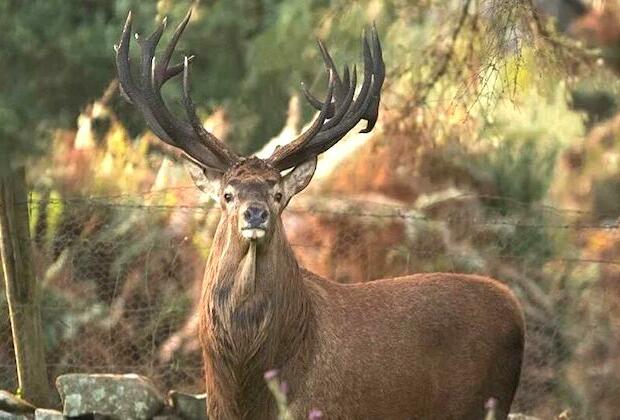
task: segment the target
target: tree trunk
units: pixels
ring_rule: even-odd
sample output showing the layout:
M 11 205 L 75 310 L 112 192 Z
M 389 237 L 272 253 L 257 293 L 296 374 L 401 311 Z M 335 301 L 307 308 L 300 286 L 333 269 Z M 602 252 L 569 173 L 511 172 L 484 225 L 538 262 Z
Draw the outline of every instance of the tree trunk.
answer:
M 40 407 L 49 407 L 52 402 L 52 393 L 47 373 L 41 322 L 39 291 L 32 261 L 25 173 L 25 168 L 11 170 L 7 161 L 2 159 L 0 171 L 0 249 L 10 318 L 19 386 L 22 396 L 27 400 Z

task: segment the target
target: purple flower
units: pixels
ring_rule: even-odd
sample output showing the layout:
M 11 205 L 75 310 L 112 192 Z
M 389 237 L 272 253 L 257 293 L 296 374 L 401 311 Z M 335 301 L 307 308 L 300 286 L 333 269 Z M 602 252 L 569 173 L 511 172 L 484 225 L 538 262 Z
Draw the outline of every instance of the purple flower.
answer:
M 497 406 L 497 399 L 496 399 L 492 397 L 490 398 L 489 398 L 485 404 L 485 409 L 488 410 L 495 410 Z
M 321 411 L 317 409 L 312 409 L 309 413 L 308 419 L 311 420 L 321 420 L 323 417 L 323 415 Z
M 278 376 L 279 372 L 277 369 L 273 369 L 264 373 L 264 379 L 268 381 L 275 379 Z

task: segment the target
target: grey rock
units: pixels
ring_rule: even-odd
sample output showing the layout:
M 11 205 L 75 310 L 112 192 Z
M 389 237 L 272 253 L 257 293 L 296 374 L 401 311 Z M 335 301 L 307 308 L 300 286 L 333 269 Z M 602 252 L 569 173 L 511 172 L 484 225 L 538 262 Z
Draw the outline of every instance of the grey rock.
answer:
M 127 420 L 147 420 L 160 413 L 164 406 L 164 401 L 162 396 L 152 383 L 147 378 L 134 374 L 121 375 L 107 374 L 68 374 L 57 377 L 56 385 L 63 403 L 63 414 L 68 417 L 76 417 L 96 413 L 110 419 Z
M 29 417 L 23 414 L 15 414 L 0 410 L 0 420 L 29 420 Z
M 35 412 L 35 407 L 28 402 L 9 392 L 0 389 L 0 411 L 16 414 L 29 414 Z
M 170 414 L 172 415 L 159 415 L 152 418 L 152 420 L 184 420 L 180 417 L 175 415 Z
M 168 395 L 170 403 L 174 410 L 182 419 L 189 420 L 209 420 L 206 411 L 206 407 L 207 399 L 206 394 L 189 394 L 171 390 Z
M 56 410 L 46 409 L 36 409 L 35 411 L 35 415 L 34 419 L 37 420 L 64 420 L 65 418 L 62 412 Z

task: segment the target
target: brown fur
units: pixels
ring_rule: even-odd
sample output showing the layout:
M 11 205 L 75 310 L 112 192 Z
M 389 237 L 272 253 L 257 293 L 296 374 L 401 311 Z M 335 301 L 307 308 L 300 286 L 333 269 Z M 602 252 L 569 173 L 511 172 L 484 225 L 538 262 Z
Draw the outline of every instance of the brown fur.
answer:
M 319 277 L 299 267 L 284 233 L 279 214 L 272 205 L 273 224 L 263 240 L 255 242 L 242 239 L 238 229 L 238 212 L 224 211 L 216 232 L 203 286 L 200 334 L 204 357 L 209 417 L 213 419 L 271 419 L 276 417 L 274 401 L 265 385 L 263 374 L 270 369 L 279 369 L 290 390 L 288 397 L 294 418 L 306 418 L 311 408 L 320 409 L 327 419 L 479 419 L 484 417 L 484 403 L 491 397 L 498 399 L 498 419 L 506 417 L 519 380 L 524 341 L 524 320 L 519 304 L 509 290 L 498 282 L 484 277 L 441 273 L 416 275 L 361 284 L 339 284 Z M 245 172 L 238 180 L 256 185 L 256 181 L 274 176 L 273 171 L 258 169 Z M 251 191 L 253 200 L 268 195 L 257 188 Z

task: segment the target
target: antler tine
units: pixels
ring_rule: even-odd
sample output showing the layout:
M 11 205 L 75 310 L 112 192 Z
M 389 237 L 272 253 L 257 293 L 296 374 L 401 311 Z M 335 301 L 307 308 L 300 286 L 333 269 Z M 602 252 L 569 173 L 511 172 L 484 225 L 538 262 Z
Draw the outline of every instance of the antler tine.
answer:
M 149 109 L 145 99 L 135 84 L 131 75 L 129 60 L 129 51 L 132 23 L 132 13 L 129 11 L 123 30 L 119 44 L 114 46 L 116 54 L 116 64 L 119 81 L 122 94 L 141 111 L 150 129 L 160 138 L 165 142 L 176 147 L 176 144 L 168 135 L 159 124 Z
M 335 89 L 334 96 L 336 103 L 343 100 L 346 95 L 344 86 L 348 86 L 349 83 L 348 78 L 348 66 L 345 65 L 343 73 L 343 80 L 341 80 L 336 67 L 330 54 L 322 41 L 318 40 L 317 43 L 325 64 L 326 69 L 334 72 L 335 78 Z M 302 81 L 302 92 L 306 98 L 315 109 L 319 110 L 323 107 L 323 103 L 311 93 Z M 331 104 L 330 102 L 328 110 L 327 118 L 331 118 L 334 116 L 336 104 Z
M 311 94 L 303 81 L 301 85 L 302 92 L 308 101 L 316 110 L 321 110 L 325 104 Z M 334 103 L 330 103 L 326 105 L 328 106 L 327 114 L 327 118 L 331 118 L 334 115 L 335 109 Z
M 183 62 L 184 66 L 183 73 L 183 101 L 187 116 L 194 130 L 216 155 L 220 159 L 224 161 L 233 162 L 235 159 L 226 148 L 220 147 L 220 143 L 218 139 L 210 133 L 206 131 L 196 112 L 193 102 L 190 95 L 189 78 L 189 58 L 185 57 Z
M 151 64 L 155 55 L 156 48 L 166 27 L 167 18 L 164 18 L 158 25 L 156 29 L 148 38 L 144 39 L 140 38 L 136 32 L 135 36 L 136 40 L 140 47 L 141 51 L 141 79 L 143 82 L 149 80 L 151 69 Z
M 354 65 L 351 81 L 349 83 L 348 76 L 346 79 L 348 86 L 347 94 L 337 106 L 337 110 L 332 118 L 324 124 L 323 129 L 324 130 L 331 128 L 335 126 L 340 123 L 351 105 L 353 100 L 357 84 L 357 71 Z M 348 66 L 347 69 L 348 72 Z
M 373 24 L 369 37 L 365 31 L 362 38 L 362 45 L 364 64 L 364 78 L 358 96 L 354 99 L 357 81 L 355 67 L 350 82 L 348 75 L 348 67 L 345 67 L 345 83 L 338 77 L 341 89 L 335 95 L 335 102 L 331 103 L 331 98 L 325 102 L 321 102 L 313 96 L 304 88 L 304 94 L 313 107 L 319 105 L 329 111 L 330 118 L 313 134 L 312 138 L 294 148 L 280 148 L 270 159 L 271 164 L 280 170 L 284 170 L 296 166 L 328 149 L 336 143 L 362 119 L 367 120 L 367 126 L 360 132 L 368 132 L 373 128 L 377 120 L 380 92 L 385 76 L 385 68 L 382 58 L 382 53 L 376 30 Z M 323 44 L 318 43 L 327 68 L 332 70 L 335 66 L 332 59 Z
M 157 62 L 154 54 L 157 44 L 161 37 L 160 30 L 166 26 L 163 22 L 149 39 L 149 41 L 140 46 L 143 50 L 142 58 L 150 60 L 151 67 L 147 78 L 143 79 L 143 88 L 147 102 L 155 117 L 166 132 L 171 133 L 177 133 L 174 139 L 177 146 L 199 161 L 203 161 L 208 166 L 223 169 L 230 165 L 233 161 L 229 159 L 229 155 L 222 152 L 224 145 L 218 141 L 213 141 L 203 144 L 203 138 L 194 125 L 174 117 L 166 106 L 161 95 L 160 89 L 168 71 L 167 64 Z M 188 15 L 184 20 L 179 24 L 169 45 L 175 46 L 178 39 L 187 25 Z M 203 127 L 202 131 L 206 132 Z
M 337 73 L 335 73 L 336 86 L 340 85 L 340 93 L 338 94 L 334 93 L 335 103 L 328 103 L 327 118 L 330 119 L 329 124 L 336 118 L 336 107 L 339 107 L 341 103 L 345 101 L 350 93 L 354 94 L 355 86 L 353 86 L 353 92 L 349 92 L 351 88 L 350 83 L 349 67 L 345 64 L 343 72 L 343 79 L 341 81 Z M 303 93 L 312 106 L 319 110 L 323 108 L 324 104 L 310 93 L 304 83 L 302 81 L 302 89 Z M 346 92 L 344 92 L 344 86 L 348 87 Z M 335 65 L 334 67 L 327 67 L 330 69 L 335 69 Z
M 205 130 L 196 115 L 194 106 L 189 97 L 189 90 L 186 82 L 184 87 L 186 110 L 191 122 L 189 123 L 173 116 L 163 100 L 160 90 L 163 84 L 186 69 L 191 58 L 187 58 L 180 64 L 169 67 L 170 59 L 178 41 L 189 20 L 190 12 L 180 23 L 162 57 L 158 63 L 155 56 L 156 49 L 166 25 L 165 18 L 151 36 L 138 42 L 141 49 L 141 77 L 138 86 L 134 81 L 130 71 L 129 52 L 132 17 L 130 12 L 121 37 L 120 45 L 116 49 L 116 62 L 121 88 L 139 110 L 154 133 L 165 142 L 182 150 L 194 161 L 204 166 L 223 171 L 235 162 L 239 158 L 213 135 Z
M 337 68 L 334 63 L 332 58 L 323 42 L 319 39 L 317 42 L 323 58 L 326 68 L 334 73 L 335 84 L 334 91 L 334 96 L 336 99 L 341 98 L 344 94 L 344 90 L 343 83 L 338 73 Z
M 366 128 L 361 131 L 361 133 L 369 133 L 374 127 L 378 118 L 380 98 L 380 88 L 382 85 L 385 78 L 385 65 L 382 56 L 382 50 L 375 24 L 373 24 L 371 31 L 371 38 L 372 60 L 374 64 L 373 69 L 375 85 L 380 87 L 373 91 L 373 99 L 370 106 L 364 115 L 364 119 L 368 121 Z
M 163 81 L 162 80 L 162 84 L 164 83 L 171 78 L 183 72 L 185 66 L 184 61 L 181 62 L 176 64 L 168 68 L 166 75 Z M 194 55 L 189 55 L 191 56 L 186 57 L 190 64 L 195 57 Z
M 184 71 L 184 61 L 171 68 L 168 67 L 173 53 L 179 40 L 191 17 L 192 9 L 190 8 L 183 19 L 177 27 L 157 66 L 156 70 L 156 74 L 158 78 L 158 83 L 162 84 L 167 80 L 177 74 Z
M 370 48 L 365 31 L 362 37 L 362 45 L 364 65 L 364 78 L 359 92 L 357 98 L 351 107 L 350 111 L 354 116 L 362 106 L 365 98 L 367 96 L 370 89 L 373 78 L 373 70 L 374 68 L 372 56 L 370 52 Z
M 374 67 L 373 57 L 370 52 L 370 48 L 365 31 L 362 38 L 364 65 L 364 77 L 361 88 L 356 99 L 345 112 L 345 116 L 340 123 L 324 129 L 311 141 L 311 146 L 323 146 L 326 150 L 347 134 L 365 115 L 373 97 L 372 90 L 373 85 L 376 87 L 379 80 L 374 77 Z M 366 132 L 365 129 L 360 132 Z M 380 84 L 378 89 L 380 90 Z

